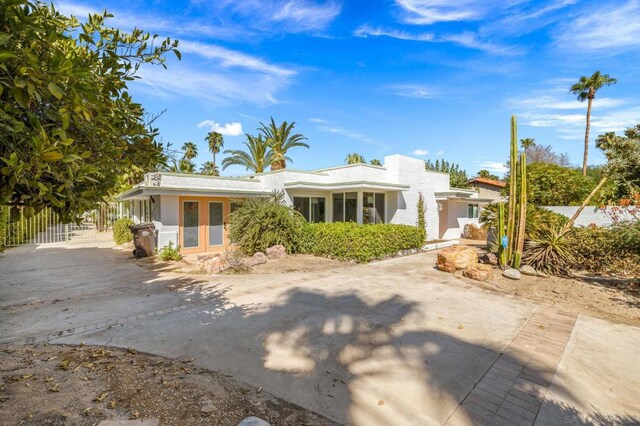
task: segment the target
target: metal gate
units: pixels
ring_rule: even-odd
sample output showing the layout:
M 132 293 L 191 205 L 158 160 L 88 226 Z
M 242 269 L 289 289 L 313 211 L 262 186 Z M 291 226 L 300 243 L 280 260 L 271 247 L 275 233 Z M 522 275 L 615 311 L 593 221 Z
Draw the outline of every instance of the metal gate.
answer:
M 6 208 L 0 219 L 0 228 L 6 228 L 2 236 L 2 246 L 9 247 L 30 244 L 37 245 L 41 244 L 64 243 L 72 244 L 77 243 L 86 243 L 104 241 L 112 241 L 113 225 L 117 219 L 127 217 L 137 222 L 151 220 L 150 202 L 146 201 L 107 203 L 103 204 L 98 208 L 83 214 L 82 219 L 79 224 L 73 223 L 63 223 L 58 215 L 48 207 L 32 217 L 25 217 L 21 208 L 19 214 L 12 217 Z

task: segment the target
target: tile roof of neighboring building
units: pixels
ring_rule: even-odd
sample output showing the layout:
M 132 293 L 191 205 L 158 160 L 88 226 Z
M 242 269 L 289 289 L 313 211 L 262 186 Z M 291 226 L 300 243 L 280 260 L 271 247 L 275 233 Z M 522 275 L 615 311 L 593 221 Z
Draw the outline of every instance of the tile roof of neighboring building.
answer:
M 507 184 L 503 181 L 486 178 L 480 177 L 476 177 L 470 180 L 471 183 L 481 183 L 498 187 L 503 188 L 505 188 Z

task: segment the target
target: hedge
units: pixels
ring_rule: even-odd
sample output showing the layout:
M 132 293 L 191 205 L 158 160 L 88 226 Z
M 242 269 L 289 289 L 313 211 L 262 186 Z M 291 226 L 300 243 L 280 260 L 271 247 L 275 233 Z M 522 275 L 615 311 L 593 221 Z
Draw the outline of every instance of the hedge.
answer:
M 630 238 L 638 233 L 640 223 L 606 227 L 594 227 L 574 228 L 570 235 L 571 251 L 575 260 L 572 268 L 576 270 L 584 270 L 593 272 L 632 276 L 640 276 L 640 248 L 637 239 Z
M 129 226 L 133 224 L 132 220 L 128 218 L 122 218 L 115 221 L 113 228 L 113 238 L 117 246 L 129 242 L 133 241 L 133 236 Z
M 301 252 L 342 260 L 351 260 L 361 262 L 366 262 L 394 255 L 400 251 L 420 248 L 424 245 L 425 233 L 416 226 L 389 224 L 362 225 L 350 222 L 337 222 L 335 223 L 316 223 L 305 226 Z

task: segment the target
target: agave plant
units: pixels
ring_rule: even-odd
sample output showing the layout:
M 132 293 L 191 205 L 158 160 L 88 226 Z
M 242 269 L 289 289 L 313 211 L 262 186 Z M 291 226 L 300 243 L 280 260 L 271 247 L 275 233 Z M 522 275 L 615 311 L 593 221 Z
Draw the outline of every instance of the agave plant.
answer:
M 567 232 L 562 233 L 559 228 L 552 228 L 541 230 L 536 237 L 526 241 L 525 246 L 526 247 L 524 261 L 535 269 L 557 275 L 567 274 L 574 261 Z

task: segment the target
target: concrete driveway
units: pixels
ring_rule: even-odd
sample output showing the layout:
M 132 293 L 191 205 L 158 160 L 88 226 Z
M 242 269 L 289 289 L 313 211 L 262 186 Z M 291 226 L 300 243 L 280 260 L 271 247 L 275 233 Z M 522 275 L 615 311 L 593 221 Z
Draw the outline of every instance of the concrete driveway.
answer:
M 345 424 L 373 425 L 446 424 L 632 424 L 640 421 L 640 365 L 637 361 L 640 330 L 486 292 L 433 269 L 435 254 L 428 253 L 364 265 L 310 273 L 204 277 L 188 277 L 142 269 L 106 244 L 99 246 L 25 247 L 8 250 L 0 259 L 0 343 L 36 342 L 102 344 L 125 347 L 169 357 L 195 356 L 198 366 L 223 372 Z

